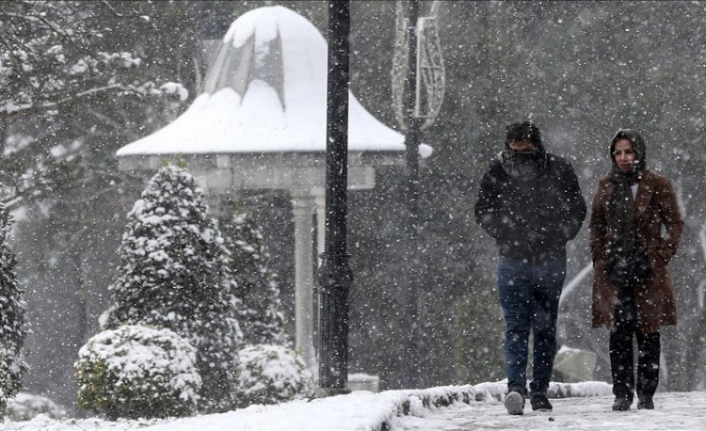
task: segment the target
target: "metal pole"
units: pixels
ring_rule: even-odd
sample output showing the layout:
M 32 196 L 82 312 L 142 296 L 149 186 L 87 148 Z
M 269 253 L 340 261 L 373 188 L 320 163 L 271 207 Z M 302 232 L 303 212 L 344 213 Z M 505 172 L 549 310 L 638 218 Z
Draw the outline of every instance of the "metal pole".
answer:
M 353 278 L 348 262 L 346 231 L 347 195 L 347 171 L 348 123 L 350 7 L 349 0 L 329 0 L 328 52 L 326 174 L 325 248 L 319 273 L 320 297 L 319 366 L 319 385 L 328 395 L 347 392 L 348 344 L 348 297 Z
M 407 331 L 405 347 L 407 356 L 404 361 L 405 372 L 403 386 L 414 389 L 418 384 L 419 366 L 420 361 L 418 347 L 419 332 L 418 319 L 418 292 L 416 287 L 419 283 L 421 271 L 419 269 L 420 262 L 417 249 L 419 223 L 418 216 L 419 184 L 419 151 L 421 120 L 414 117 L 417 94 L 417 72 L 418 41 L 417 28 L 419 9 L 418 0 L 413 0 L 408 2 L 408 70 L 404 103 L 404 109 L 407 128 L 407 133 L 405 138 L 406 156 L 407 198 L 406 245 L 406 260 L 405 283 L 402 288 L 405 289 L 406 321 L 404 326 Z

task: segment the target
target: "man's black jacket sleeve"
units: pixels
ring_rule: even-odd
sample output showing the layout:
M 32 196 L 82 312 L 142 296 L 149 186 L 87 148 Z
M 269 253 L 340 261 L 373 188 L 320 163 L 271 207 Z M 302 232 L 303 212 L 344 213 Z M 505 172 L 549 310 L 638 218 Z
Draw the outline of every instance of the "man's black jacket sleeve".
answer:
M 497 185 L 497 180 L 490 170 L 483 176 L 474 210 L 476 221 L 492 238 L 499 239 L 502 231 L 500 224 L 498 208 L 499 191 Z
M 573 167 L 567 161 L 560 178 L 562 184 L 565 184 L 565 188 L 566 200 L 569 207 L 568 216 L 562 233 L 567 241 L 572 240 L 579 232 L 587 213 L 587 208 L 585 200 L 581 191 L 579 183 Z

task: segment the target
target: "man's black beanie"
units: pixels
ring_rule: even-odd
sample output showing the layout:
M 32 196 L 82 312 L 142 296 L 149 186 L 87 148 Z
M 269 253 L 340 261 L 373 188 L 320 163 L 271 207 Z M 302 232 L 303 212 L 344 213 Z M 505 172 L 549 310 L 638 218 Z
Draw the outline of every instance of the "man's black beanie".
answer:
M 512 142 L 531 141 L 538 149 L 543 149 L 539 128 L 531 122 L 526 121 L 521 123 L 512 123 L 506 127 L 506 147 Z

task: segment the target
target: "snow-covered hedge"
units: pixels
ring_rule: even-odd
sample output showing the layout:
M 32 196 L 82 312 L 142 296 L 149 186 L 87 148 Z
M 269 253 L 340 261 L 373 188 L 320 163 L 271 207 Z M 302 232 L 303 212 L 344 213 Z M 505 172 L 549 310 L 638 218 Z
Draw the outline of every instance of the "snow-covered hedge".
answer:
M 81 407 L 103 414 L 110 419 L 125 418 L 146 418 L 190 415 L 196 411 L 201 379 L 196 367 L 196 350 L 184 339 L 169 329 L 157 329 L 134 325 L 126 325 L 117 329 L 104 331 L 91 338 L 79 351 L 79 358 L 75 365 L 79 385 L 78 402 Z
M 28 421 L 40 414 L 44 415 L 49 418 L 58 420 L 66 417 L 67 413 L 65 409 L 50 399 L 46 397 L 31 394 L 24 392 L 20 392 L 13 398 L 8 400 L 7 405 L 7 418 L 13 421 Z
M 253 404 L 274 404 L 295 399 L 309 397 L 312 393 L 314 384 L 312 375 L 307 369 L 302 357 L 292 350 L 281 346 L 273 345 L 255 345 L 247 347 L 239 352 L 240 362 L 240 379 L 237 397 L 240 406 L 245 406 Z

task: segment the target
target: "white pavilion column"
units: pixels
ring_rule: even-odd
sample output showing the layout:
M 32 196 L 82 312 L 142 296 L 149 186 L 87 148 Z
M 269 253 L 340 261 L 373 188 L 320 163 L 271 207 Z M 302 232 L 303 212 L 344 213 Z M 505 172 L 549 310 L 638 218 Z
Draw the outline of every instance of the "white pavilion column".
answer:
M 314 286 L 313 251 L 312 218 L 314 206 L 314 199 L 307 190 L 291 190 L 291 197 L 295 227 L 295 348 L 301 351 L 307 367 L 314 376 L 318 376 L 318 363 L 316 357 L 314 345 Z
M 222 196 L 217 193 L 211 193 L 204 187 L 202 187 L 209 207 L 209 215 L 217 220 L 221 217 L 222 207 L 221 209 Z

